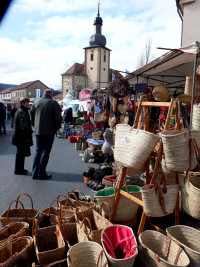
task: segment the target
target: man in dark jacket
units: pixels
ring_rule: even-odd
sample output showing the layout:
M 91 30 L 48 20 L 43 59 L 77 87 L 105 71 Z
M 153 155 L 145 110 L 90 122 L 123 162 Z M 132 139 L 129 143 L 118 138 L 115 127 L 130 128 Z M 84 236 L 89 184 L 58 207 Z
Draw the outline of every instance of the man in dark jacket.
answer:
M 18 110 L 16 111 L 14 119 L 14 125 L 13 123 L 14 128 L 12 140 L 12 144 L 16 146 L 17 146 L 17 150 L 15 162 L 15 168 L 14 173 L 17 174 L 22 175 L 26 175 L 28 171 L 24 169 L 25 157 L 27 157 L 31 155 L 30 146 L 34 145 L 33 144 L 32 135 L 32 129 L 29 112 L 28 113 L 29 108 L 29 104 L 30 100 L 27 98 L 22 98 L 20 101 L 20 106 Z
M 44 92 L 43 98 L 39 99 L 34 102 L 31 111 L 31 120 L 35 130 L 36 140 L 36 151 L 33 162 L 32 175 L 32 179 L 37 179 L 44 180 L 52 177 L 46 173 L 46 167 L 48 163 L 51 150 L 53 144 L 56 131 L 60 129 L 62 120 L 61 113 L 59 105 L 56 101 L 52 99 L 53 95 L 52 90 L 48 89 Z

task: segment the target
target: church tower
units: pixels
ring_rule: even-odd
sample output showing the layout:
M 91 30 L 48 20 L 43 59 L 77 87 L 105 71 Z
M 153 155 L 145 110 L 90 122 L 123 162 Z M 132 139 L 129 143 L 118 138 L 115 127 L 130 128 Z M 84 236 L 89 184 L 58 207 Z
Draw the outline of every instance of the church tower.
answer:
M 98 88 L 105 87 L 108 85 L 109 81 L 110 59 L 110 49 L 106 48 L 106 37 L 101 34 L 101 30 L 103 22 L 102 18 L 100 17 L 99 8 L 100 3 L 98 3 L 98 12 L 97 16 L 94 20 L 94 24 L 95 32 L 90 38 L 89 44 L 90 46 L 84 48 L 85 50 L 85 74 L 87 75 L 88 79 L 88 88 L 92 89 L 93 88 Z

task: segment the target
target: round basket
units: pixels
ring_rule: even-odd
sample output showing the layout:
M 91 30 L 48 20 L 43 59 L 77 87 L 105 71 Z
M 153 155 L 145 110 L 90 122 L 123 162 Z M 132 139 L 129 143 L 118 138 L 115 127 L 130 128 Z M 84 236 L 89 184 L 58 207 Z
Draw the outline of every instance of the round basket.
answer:
M 123 78 L 117 78 L 119 79 L 115 79 L 110 82 L 108 86 L 109 95 L 114 97 L 117 98 L 122 98 L 128 95 L 130 91 L 130 85 L 128 81 L 129 80 L 127 80 Z
M 186 253 L 172 240 L 168 237 L 163 234 L 156 231 L 150 230 L 146 230 L 139 235 L 139 241 L 142 247 L 142 259 L 144 262 L 146 267 L 147 266 L 155 266 L 166 267 L 170 266 L 170 267 L 174 266 L 178 267 L 183 266 L 189 266 L 190 262 L 190 261 Z
M 200 261 L 200 249 L 199 245 L 200 235 L 200 231 L 192 227 L 187 226 L 183 225 L 175 225 L 177 226 L 173 226 L 166 229 L 167 235 L 173 240 L 179 243 L 181 247 L 183 247 L 188 256 L 190 260 L 190 266 L 197 266 L 197 265 Z
M 155 99 L 155 100 L 160 101 L 167 101 L 169 100 L 169 96 L 170 96 L 168 87 L 162 83 L 158 84 L 160 85 L 155 86 L 152 93 Z

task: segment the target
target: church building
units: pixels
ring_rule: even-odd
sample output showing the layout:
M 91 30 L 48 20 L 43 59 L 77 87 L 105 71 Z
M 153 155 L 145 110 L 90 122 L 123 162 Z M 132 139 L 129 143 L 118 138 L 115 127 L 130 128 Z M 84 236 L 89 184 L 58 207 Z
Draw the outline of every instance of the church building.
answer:
M 71 89 L 73 90 L 77 99 L 80 91 L 85 88 L 89 88 L 89 89 L 106 87 L 112 79 L 113 77 L 118 78 L 123 76 L 119 72 L 110 68 L 110 49 L 106 47 L 106 39 L 104 35 L 102 35 L 102 29 L 103 21 L 100 15 L 99 8 L 98 4 L 98 12 L 97 16 L 94 20 L 94 26 L 95 32 L 90 38 L 89 42 L 89 46 L 84 48 L 85 53 L 84 64 L 76 63 L 70 67 L 66 72 L 62 74 L 62 85 L 63 99 Z

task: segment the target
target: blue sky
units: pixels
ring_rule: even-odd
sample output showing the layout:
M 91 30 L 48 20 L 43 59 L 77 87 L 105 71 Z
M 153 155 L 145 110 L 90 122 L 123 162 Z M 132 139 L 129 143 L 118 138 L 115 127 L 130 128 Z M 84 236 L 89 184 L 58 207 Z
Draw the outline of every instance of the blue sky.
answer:
M 89 38 L 94 32 L 93 21 L 97 14 L 98 0 L 36 0 L 32 1 L 26 0 L 14 0 L 0 25 L 0 83 L 7 83 L 18 84 L 39 79 L 48 86 L 57 89 L 61 89 L 61 74 L 65 72 L 74 62 L 83 63 L 84 57 L 84 52 L 83 48 L 89 46 Z M 175 0 L 167 0 L 163 1 L 153 0 L 100 0 L 100 14 L 103 20 L 102 34 L 106 37 L 107 41 L 106 47 L 111 48 L 111 63 L 110 67 L 122 71 L 133 71 L 136 69 L 139 56 L 144 48 L 147 39 L 151 39 L 152 43 L 152 53 L 156 58 L 167 51 L 155 49 L 158 47 L 165 47 L 174 48 L 180 47 L 181 35 L 181 22 L 176 10 Z

